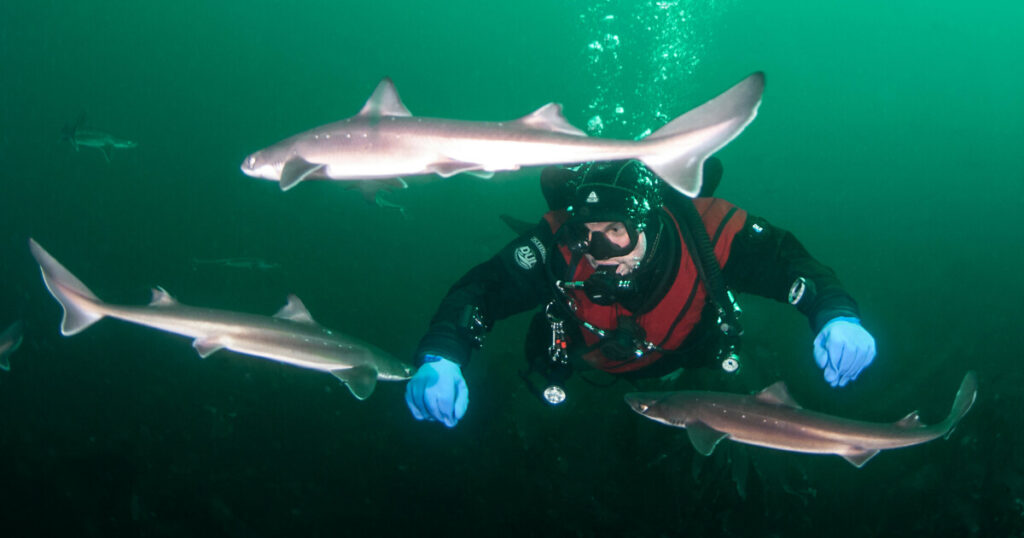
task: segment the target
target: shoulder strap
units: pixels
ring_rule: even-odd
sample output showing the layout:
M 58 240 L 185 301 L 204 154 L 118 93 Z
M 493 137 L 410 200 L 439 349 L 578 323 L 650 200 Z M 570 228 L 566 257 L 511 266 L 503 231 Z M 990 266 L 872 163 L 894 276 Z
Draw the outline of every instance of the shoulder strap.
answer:
M 728 336 L 740 336 L 743 331 L 739 319 L 739 310 L 724 283 L 721 267 L 716 256 L 703 221 L 692 199 L 686 196 L 672 196 L 675 208 L 679 210 L 679 215 L 684 225 L 680 227 L 683 239 L 698 271 L 699 276 L 707 290 L 709 298 L 717 309 L 720 319 L 720 329 Z

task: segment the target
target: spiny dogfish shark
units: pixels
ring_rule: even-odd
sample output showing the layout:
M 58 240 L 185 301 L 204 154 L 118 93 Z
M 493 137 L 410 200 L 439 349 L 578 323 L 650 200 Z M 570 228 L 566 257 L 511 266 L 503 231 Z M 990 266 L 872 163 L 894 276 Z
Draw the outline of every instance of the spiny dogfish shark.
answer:
M 356 398 L 363 400 L 372 394 L 378 380 L 395 381 L 408 379 L 413 373 L 412 367 L 373 345 L 328 329 L 316 323 L 301 301 L 291 294 L 286 305 L 272 317 L 183 305 L 161 288 L 154 288 L 149 306 L 123 306 L 103 302 L 35 241 L 30 239 L 30 251 L 40 266 L 45 285 L 64 310 L 60 333 L 66 336 L 74 335 L 107 316 L 193 338 L 193 346 L 203 359 L 222 348 L 291 365 L 328 372 L 344 383 Z
M 20 346 L 23 340 L 23 324 L 20 320 L 14 322 L 0 334 L 0 370 L 10 371 L 10 357 Z
M 518 170 L 522 167 L 631 159 L 638 159 L 672 187 L 693 198 L 701 191 L 703 162 L 741 133 L 756 115 L 765 85 L 764 73 L 754 73 L 720 95 L 674 119 L 642 140 L 634 141 L 593 138 L 569 123 L 563 115 L 561 105 L 552 102 L 521 118 L 502 122 L 490 122 L 414 117 L 401 100 L 391 79 L 383 79 L 357 115 L 301 133 L 247 156 L 240 167 L 244 174 L 278 182 L 284 191 L 307 179 L 353 180 L 382 179 L 433 173 L 446 178 L 462 172 L 486 178 L 498 171 Z
M 791 397 L 783 382 L 777 382 L 755 395 L 700 391 L 644 392 L 625 394 L 625 401 L 635 412 L 663 424 L 685 428 L 694 447 L 703 455 L 710 455 L 721 440 L 728 439 L 741 443 L 794 452 L 839 455 L 859 469 L 882 450 L 918 445 L 940 437 L 948 437 L 973 404 L 977 396 L 977 374 L 972 371 L 966 374 L 957 393 L 950 413 L 942 422 L 929 426 L 921 423 L 917 410 L 892 424 L 862 422 L 802 409 Z
M 94 129 L 83 127 L 86 115 L 82 114 L 75 123 L 66 125 L 63 130 L 61 140 L 69 142 L 76 152 L 82 147 L 94 147 L 102 152 L 106 161 L 110 163 L 112 149 L 131 149 L 137 146 L 136 142 L 129 140 L 118 138 L 108 133 Z
M 251 270 L 268 271 L 278 269 L 282 266 L 277 263 L 269 262 L 261 258 L 249 257 L 234 257 L 230 258 L 205 259 L 197 258 L 193 258 L 191 262 L 194 268 L 201 265 L 209 265 Z

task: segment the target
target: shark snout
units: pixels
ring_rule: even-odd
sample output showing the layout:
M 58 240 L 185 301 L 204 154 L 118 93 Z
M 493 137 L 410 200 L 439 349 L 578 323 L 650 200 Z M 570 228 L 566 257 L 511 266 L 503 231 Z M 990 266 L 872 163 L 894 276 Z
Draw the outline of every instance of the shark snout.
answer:
M 251 154 L 244 159 L 241 165 L 241 171 L 247 175 L 254 176 L 256 167 L 257 159 L 256 154 Z
M 625 402 L 636 412 L 640 414 L 645 414 L 650 408 L 650 398 L 641 393 L 627 393 L 624 397 Z
M 278 180 L 280 175 L 280 168 L 276 166 L 260 152 L 256 152 L 246 157 L 243 161 L 240 168 L 243 173 L 251 177 L 274 180 Z

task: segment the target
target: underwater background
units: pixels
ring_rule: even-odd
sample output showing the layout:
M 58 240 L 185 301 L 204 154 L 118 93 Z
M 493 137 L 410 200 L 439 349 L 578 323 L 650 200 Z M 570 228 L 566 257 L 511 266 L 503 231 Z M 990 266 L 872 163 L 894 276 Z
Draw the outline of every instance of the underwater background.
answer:
M 0 377 L 0 527 L 2 536 L 353 536 L 409 534 L 557 536 L 1024 536 L 1024 333 L 1020 306 L 1024 300 L 1024 46 L 1024 2 L 894 2 L 612 1 L 150 2 L 66 1 L 0 2 L 0 330 L 21 319 L 26 339 Z M 528 313 L 500 322 L 465 371 L 472 397 L 469 412 L 454 430 L 412 420 L 403 400 L 404 383 L 382 383 L 367 401 L 358 401 L 331 376 L 225 351 L 201 361 L 184 337 L 107 319 L 71 339 L 59 335 L 60 308 L 45 290 L 26 244 L 32 236 L 106 301 L 144 305 L 157 284 L 188 304 L 270 315 L 294 292 L 320 323 L 410 358 L 439 300 L 458 276 L 514 238 L 498 214 L 534 221 L 545 209 L 534 169 L 482 178 L 412 178 L 408 189 L 386 194 L 401 210 L 373 205 L 338 182 L 309 182 L 287 192 L 238 171 L 244 156 L 292 134 L 355 114 L 381 78 L 389 75 L 414 115 L 495 121 L 520 117 L 551 101 L 561 102 L 569 121 L 596 136 L 635 139 L 761 69 L 768 80 L 758 118 L 720 153 L 726 172 L 718 195 L 795 233 L 816 258 L 836 269 L 878 342 L 877 360 L 854 384 L 839 390 L 827 386 L 813 361 L 807 320 L 786 305 L 743 296 L 746 333 L 740 374 L 695 370 L 660 388 L 753 391 L 782 379 L 803 407 L 861 420 L 891 422 L 918 408 L 927 424 L 941 421 L 966 370 L 980 373 L 980 398 L 950 439 L 882 453 L 860 470 L 837 457 L 791 454 L 723 442 L 710 458 L 696 454 L 683 431 L 640 418 L 621 402 L 628 382 L 578 375 L 568 384 L 569 400 L 555 409 L 538 402 L 519 379 Z M 59 137 L 84 112 L 87 125 L 139 144 L 113 152 L 110 163 L 93 147 L 75 151 Z M 267 264 L 246 269 L 205 261 L 247 257 Z

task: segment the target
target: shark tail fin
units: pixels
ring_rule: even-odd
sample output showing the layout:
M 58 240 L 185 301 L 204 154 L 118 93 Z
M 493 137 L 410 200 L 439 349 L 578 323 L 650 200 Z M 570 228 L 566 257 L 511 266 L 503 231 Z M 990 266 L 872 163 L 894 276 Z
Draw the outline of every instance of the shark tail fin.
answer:
M 76 277 L 39 245 L 34 239 L 30 239 L 29 244 L 32 255 L 39 264 L 44 282 L 47 288 L 53 296 L 60 304 L 64 311 L 61 327 L 61 333 L 66 336 L 71 336 L 80 332 L 105 316 L 102 308 L 103 302 L 94 294 Z
M 741 133 L 748 124 L 755 118 L 764 88 L 765 78 L 761 71 L 751 75 L 725 92 L 700 106 L 678 117 L 653 133 L 643 141 L 651 149 L 639 158 L 644 164 L 674 188 L 690 197 L 695 197 L 700 193 L 703 180 L 702 168 L 705 160 Z
M 951 436 L 957 425 L 970 409 L 977 398 L 978 384 L 976 371 L 968 371 L 963 380 L 957 393 L 950 413 L 943 423 L 946 429 L 944 436 L 947 439 Z
M 23 321 L 17 320 L 0 334 L 0 346 L 4 346 L 0 350 L 0 370 L 6 371 L 10 371 L 10 366 L 9 357 L 18 349 L 22 342 L 23 338 Z

